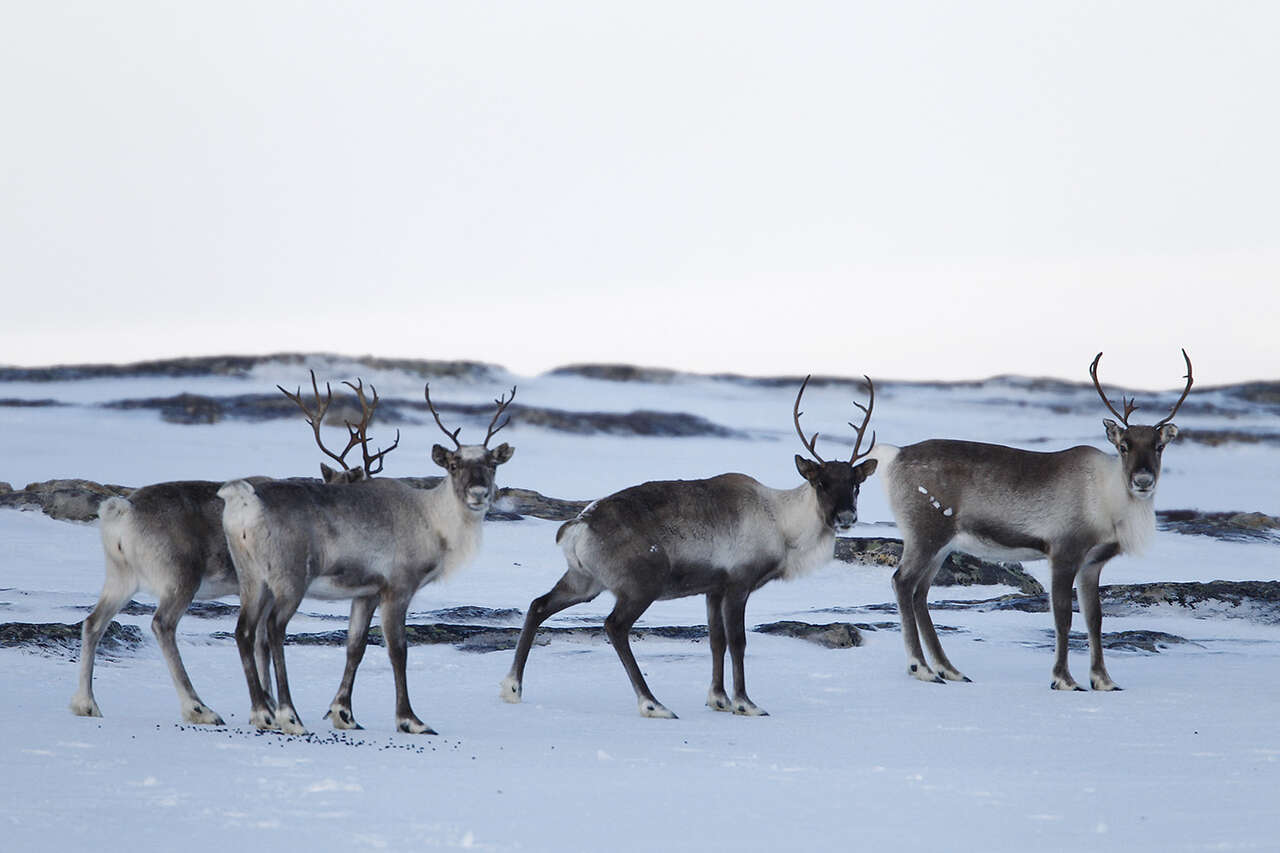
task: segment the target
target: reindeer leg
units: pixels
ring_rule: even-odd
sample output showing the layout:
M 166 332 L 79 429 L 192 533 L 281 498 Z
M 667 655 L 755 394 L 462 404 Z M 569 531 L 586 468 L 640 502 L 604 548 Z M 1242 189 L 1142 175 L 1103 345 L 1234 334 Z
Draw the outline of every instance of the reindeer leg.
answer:
M 98 643 L 114 617 L 137 590 L 138 584 L 132 572 L 122 563 L 115 560 L 109 552 L 107 559 L 106 578 L 97 606 L 82 622 L 78 688 L 69 705 L 71 712 L 80 716 L 102 717 L 102 713 L 94 697 L 92 686 L 94 662 Z
M 892 577 L 901 623 L 902 634 L 908 660 L 908 673 L 919 680 L 928 682 L 945 683 L 943 678 L 927 665 L 921 644 L 917 626 L 917 595 L 927 599 L 930 564 L 940 562 L 937 551 L 931 552 L 912 543 L 904 543 L 904 551 L 898 568 Z M 933 642 L 937 643 L 936 635 L 929 620 L 929 630 L 933 637 Z M 921 608 L 928 620 L 927 605 Z
M 1055 624 L 1056 646 L 1051 689 L 1084 691 L 1071 675 L 1068 666 L 1069 635 L 1072 618 L 1072 602 L 1073 582 L 1079 566 L 1079 561 L 1066 556 L 1051 555 L 1051 601 Z
M 745 684 L 745 668 L 744 664 L 746 640 L 745 621 L 745 606 L 750 590 L 730 590 L 724 597 L 722 608 L 724 627 L 733 667 L 735 690 L 732 709 L 735 714 L 750 716 L 767 716 L 768 713 L 756 705 L 747 695 Z
M 1111 679 L 1104 665 L 1101 632 L 1102 611 L 1099 594 L 1099 578 L 1102 567 L 1112 554 L 1104 551 L 1105 556 L 1091 554 L 1089 559 L 1078 574 L 1078 598 L 1087 629 L 1089 639 L 1091 662 L 1091 689 L 1102 691 L 1116 691 L 1122 689 Z M 1114 553 L 1114 546 L 1098 546 L 1095 551 L 1104 548 Z
M 718 711 L 729 711 L 734 708 L 724 688 L 724 658 L 727 640 L 722 609 L 724 598 L 723 593 L 707 593 L 706 599 L 708 628 L 708 635 L 712 660 L 712 679 L 706 703 L 708 707 Z
M 152 623 L 152 629 L 164 657 L 179 698 L 183 718 L 190 723 L 220 726 L 225 725 L 222 718 L 199 699 L 182 662 L 175 639 L 176 625 L 192 600 L 194 590 L 185 590 L 176 597 L 159 602 Z
M 254 656 L 259 680 L 265 695 L 267 707 L 274 711 L 276 707 L 274 696 L 274 684 L 271 675 L 271 655 L 268 634 L 267 622 L 271 615 L 271 606 L 269 602 L 263 607 L 255 633 L 254 648 Z
M 289 687 L 283 646 L 288 622 L 296 611 L 301 601 L 301 596 L 297 595 L 288 600 L 276 598 L 270 615 L 267 620 L 268 637 L 270 644 L 277 685 L 277 704 L 274 716 L 281 733 L 298 735 L 307 734 L 307 730 L 301 722 L 293 704 Z
M 381 627 L 393 671 L 396 691 L 396 721 L 398 730 L 405 733 L 436 735 L 436 731 L 419 719 L 412 710 L 408 696 L 406 671 L 407 659 L 407 642 L 405 632 L 405 622 L 409 600 L 412 594 L 401 596 L 388 593 L 383 595 L 381 606 Z
M 355 675 L 367 647 L 368 631 L 373 612 L 377 604 L 378 599 L 376 595 L 354 598 L 351 605 L 348 631 L 346 667 L 338 690 L 325 717 L 332 720 L 332 724 L 335 729 L 362 729 L 363 727 L 356 723 L 352 714 L 351 699 Z
M 249 692 L 251 705 L 250 723 L 260 730 L 270 730 L 276 728 L 275 716 L 263 687 L 255 656 L 256 636 L 264 610 L 271 604 L 271 594 L 264 583 L 246 584 L 243 573 L 241 579 L 240 597 L 241 603 L 235 631 L 236 640 Z
M 510 703 L 517 703 L 521 701 L 523 676 L 528 656 L 540 625 L 549 617 L 573 605 L 592 600 L 602 591 L 602 587 L 592 578 L 584 574 L 569 570 L 549 592 L 531 602 L 522 629 L 511 668 L 500 685 L 502 699 Z
M 646 683 L 629 645 L 629 633 L 635 622 L 652 602 L 653 598 L 631 598 L 622 593 L 616 593 L 617 601 L 614 608 L 605 621 L 605 630 L 630 679 L 638 701 L 640 713 L 645 717 L 672 719 L 677 717 L 655 699 Z
M 957 670 L 945 654 L 928 610 L 927 597 L 932 583 L 945 559 L 945 555 L 937 554 L 928 572 L 917 586 L 912 598 L 912 602 L 918 628 L 925 646 L 934 662 L 937 673 L 943 680 L 969 682 L 973 681 Z

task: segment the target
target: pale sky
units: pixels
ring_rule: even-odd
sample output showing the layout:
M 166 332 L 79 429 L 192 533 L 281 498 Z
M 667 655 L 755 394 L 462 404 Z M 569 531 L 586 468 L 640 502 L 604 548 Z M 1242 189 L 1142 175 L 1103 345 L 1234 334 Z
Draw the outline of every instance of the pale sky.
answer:
M 72 2 L 6 3 L 0 33 L 0 279 L 5 315 L 0 364 L 40 364 L 294 350 L 491 361 L 526 375 L 575 361 L 627 362 L 692 370 L 953 379 L 1017 373 L 1084 380 L 1094 352 L 1105 350 L 1103 380 L 1150 388 L 1180 387 L 1185 345 L 1203 385 L 1280 376 L 1280 50 L 1280 4 L 1171 2 L 495 3 Z

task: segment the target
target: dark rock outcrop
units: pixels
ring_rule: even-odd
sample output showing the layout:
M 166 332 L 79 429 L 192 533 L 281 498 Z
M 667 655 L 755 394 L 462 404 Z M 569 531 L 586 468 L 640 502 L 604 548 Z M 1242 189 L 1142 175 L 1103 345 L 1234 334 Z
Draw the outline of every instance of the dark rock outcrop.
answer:
M 268 363 L 295 364 L 302 368 L 320 362 L 336 362 L 359 365 L 375 370 L 399 370 L 425 377 L 452 377 L 472 379 L 490 379 L 500 370 L 492 365 L 471 361 L 374 358 L 370 356 L 352 357 L 320 353 L 278 353 L 266 355 L 195 357 L 145 361 L 126 364 L 85 364 L 27 368 L 23 367 L 0 367 L 0 382 L 51 382 L 107 378 L 156 377 L 246 376 L 256 366 Z
M 1019 563 L 986 561 L 965 553 L 955 552 L 947 557 L 934 582 L 935 586 L 958 586 L 1002 584 L 1015 587 L 1029 594 L 1044 593 L 1043 587 L 1036 579 L 1025 572 Z M 902 541 L 875 537 L 837 537 L 834 558 L 848 563 L 897 567 L 902 553 Z
M 109 496 L 126 496 L 132 492 L 132 488 L 115 485 L 105 485 L 82 479 L 57 479 L 29 484 L 21 491 L 0 492 L 0 508 L 37 508 L 54 519 L 78 521 L 90 521 L 97 518 L 98 505 Z
M 0 647 L 19 647 L 48 654 L 72 657 L 78 656 L 80 648 L 81 624 L 47 623 L 0 623 Z M 109 655 L 136 650 L 142 643 L 144 637 L 139 626 L 125 625 L 112 621 L 103 635 L 98 647 L 98 655 Z
M 1257 512 L 1205 512 L 1194 510 L 1157 510 L 1157 521 L 1160 529 L 1190 535 L 1203 535 L 1226 541 L 1280 541 L 1280 517 L 1272 516 Z
M 851 648 L 863 645 L 863 639 L 858 627 L 853 624 L 845 622 L 830 623 L 819 625 L 796 621 L 785 620 L 754 626 L 753 631 L 766 634 L 793 637 L 810 641 L 828 648 Z

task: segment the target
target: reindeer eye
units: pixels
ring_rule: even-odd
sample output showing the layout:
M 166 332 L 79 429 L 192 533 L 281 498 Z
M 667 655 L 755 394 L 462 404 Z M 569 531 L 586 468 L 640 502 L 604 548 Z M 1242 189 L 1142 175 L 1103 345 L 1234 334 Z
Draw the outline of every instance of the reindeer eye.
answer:
M 1129 444 L 1126 442 L 1122 442 L 1119 446 L 1120 452 L 1125 453 L 1129 452 L 1130 448 Z

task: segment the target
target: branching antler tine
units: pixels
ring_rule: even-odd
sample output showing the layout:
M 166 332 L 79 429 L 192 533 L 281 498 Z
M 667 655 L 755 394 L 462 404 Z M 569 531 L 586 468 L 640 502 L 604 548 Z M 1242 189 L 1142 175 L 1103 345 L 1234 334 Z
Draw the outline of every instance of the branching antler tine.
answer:
M 334 453 L 324 446 L 321 437 L 320 430 L 324 416 L 332 400 L 331 386 L 326 382 L 327 399 L 321 402 L 318 390 L 318 385 L 313 369 L 310 373 L 315 401 L 315 410 L 310 409 L 302 400 L 300 386 L 297 392 L 292 394 L 279 385 L 276 386 L 285 396 L 296 404 L 304 412 L 308 424 L 312 427 L 317 445 L 323 453 L 338 462 L 345 470 L 349 470 L 344 458 L 353 445 L 349 444 L 347 448 L 339 455 Z
M 1187 381 L 1183 393 L 1173 407 L 1169 415 L 1164 418 L 1154 426 L 1160 427 L 1170 422 L 1186 398 L 1193 384 L 1193 378 L 1191 361 L 1184 348 L 1182 348 L 1182 352 L 1187 368 L 1187 372 L 1185 376 Z
M 800 401 L 810 379 L 811 375 L 806 376 L 799 389 L 793 409 L 793 418 L 796 430 L 802 442 L 811 455 L 819 462 L 825 462 L 816 450 L 816 442 L 819 432 L 814 433 L 812 439 L 806 440 L 804 432 L 800 424 L 800 416 L 804 413 L 799 410 Z
M 391 445 L 385 449 L 379 448 L 378 452 L 371 455 L 368 452 L 367 443 L 362 443 L 362 452 L 364 459 L 364 464 L 366 475 L 370 476 L 379 473 L 383 470 L 383 457 L 388 453 L 397 448 L 400 437 L 400 432 L 397 428 L 395 439 Z M 376 462 L 377 468 L 372 467 Z
M 424 385 L 424 395 L 429 408 L 441 430 L 453 441 L 457 448 L 461 449 L 461 445 L 457 437 L 460 432 L 461 427 L 455 429 L 452 433 L 447 430 L 441 420 L 439 415 L 430 399 L 429 392 L 429 383 Z
M 1126 411 L 1124 415 L 1120 414 L 1111 403 L 1102 389 L 1099 382 L 1097 374 L 1097 368 L 1103 353 L 1099 352 L 1093 361 L 1090 367 L 1090 374 L 1096 389 L 1099 395 L 1108 409 L 1122 422 L 1127 429 L 1128 425 L 1128 417 L 1136 407 L 1132 406 L 1132 401 L 1125 406 Z M 1124 399 L 1122 395 L 1122 403 L 1124 403 Z
M 495 429 L 494 425 L 513 400 L 516 393 L 516 385 L 512 386 L 509 399 L 505 393 L 494 401 L 498 407 L 490 423 L 483 446 L 487 447 L 490 439 L 510 422 L 510 415 Z
M 860 426 L 856 426 L 850 422 L 849 425 L 856 431 L 856 437 L 850 461 L 851 466 L 859 459 L 869 455 L 875 444 L 875 431 L 873 430 L 871 442 L 866 451 L 859 454 L 860 446 L 871 417 L 874 406 L 874 385 L 870 377 L 864 374 L 869 390 L 869 399 L 866 407 L 854 400 L 853 406 L 864 412 L 864 417 Z

